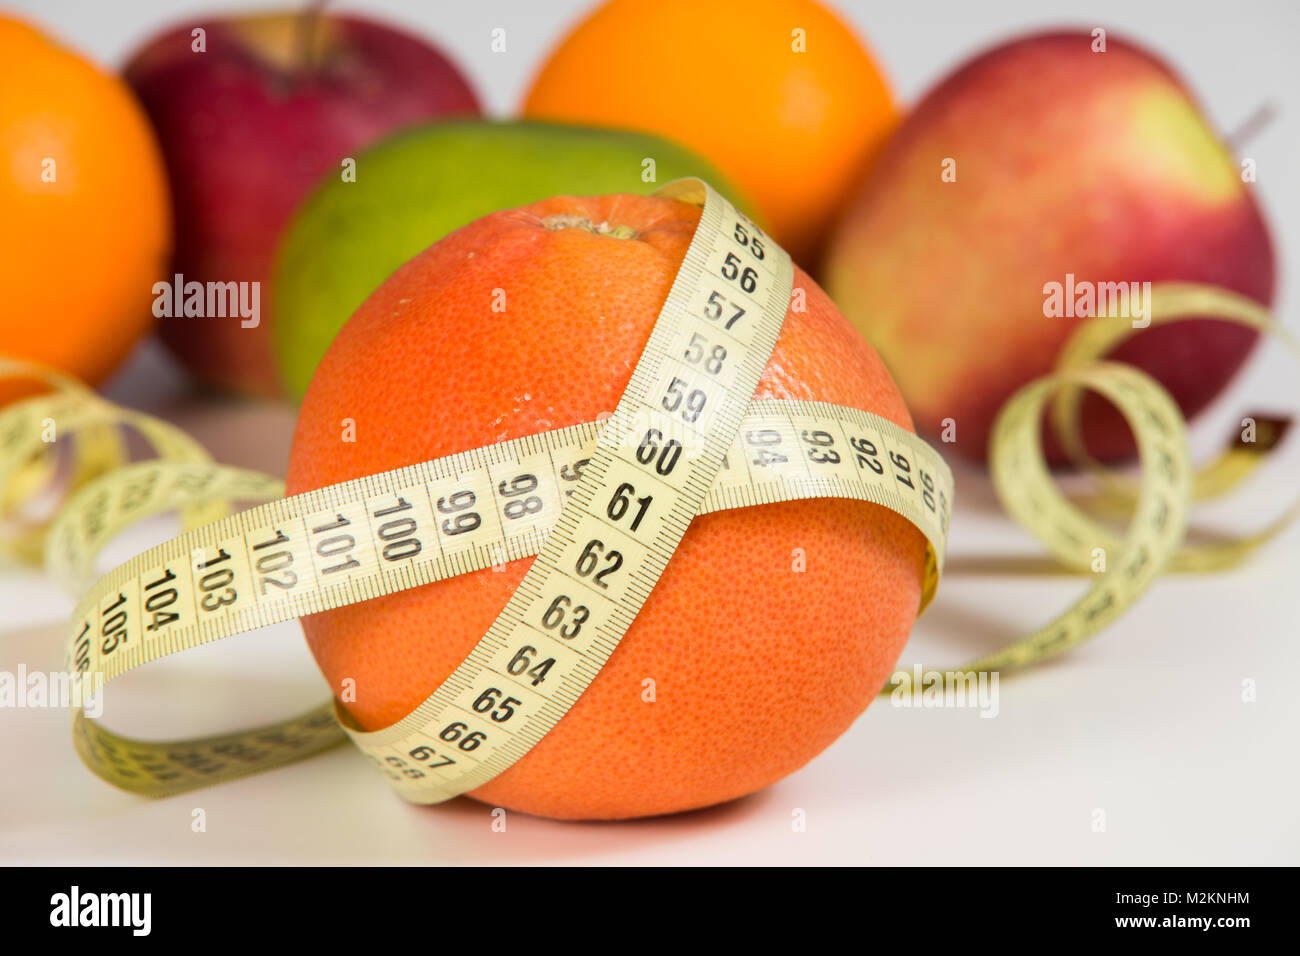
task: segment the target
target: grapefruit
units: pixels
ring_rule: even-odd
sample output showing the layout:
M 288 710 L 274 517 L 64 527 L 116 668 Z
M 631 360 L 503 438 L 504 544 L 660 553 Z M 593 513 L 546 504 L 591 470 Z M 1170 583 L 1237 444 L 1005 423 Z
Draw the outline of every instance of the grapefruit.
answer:
M 839 737 L 882 688 L 906 641 L 921 598 L 925 543 L 919 531 L 900 516 L 869 503 L 827 497 L 697 516 L 633 625 L 602 671 L 561 722 L 517 763 L 470 794 L 492 805 L 560 819 L 609 819 L 661 814 L 710 805 L 754 792 L 799 768 Z M 327 351 L 305 395 L 291 450 L 287 487 L 293 493 L 594 418 L 617 405 L 699 221 L 699 208 L 667 198 L 621 195 L 559 197 L 486 216 L 450 234 L 401 267 L 360 306 Z M 418 705 L 465 658 L 502 609 L 532 563 L 529 558 L 308 617 L 303 622 L 312 652 L 333 688 L 352 677 L 357 698 L 345 706 L 366 730 L 389 726 Z M 754 397 L 830 401 L 872 411 L 910 429 L 909 413 L 877 355 L 804 272 L 796 269 L 795 286 L 806 290 L 806 311 L 791 311 Z M 504 289 L 507 310 L 491 309 Z

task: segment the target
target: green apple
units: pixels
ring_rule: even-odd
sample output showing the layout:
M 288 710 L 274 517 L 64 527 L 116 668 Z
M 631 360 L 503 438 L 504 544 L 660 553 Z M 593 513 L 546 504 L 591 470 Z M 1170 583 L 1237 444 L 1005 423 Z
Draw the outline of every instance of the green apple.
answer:
M 278 368 L 290 395 L 300 400 L 329 344 L 356 308 L 399 266 L 446 234 L 493 211 L 523 205 L 558 194 L 647 193 L 673 179 L 697 174 L 748 212 L 752 208 L 713 167 L 681 147 L 660 138 L 639 133 L 536 122 L 449 121 L 422 126 L 396 135 L 356 156 L 355 181 L 348 181 L 342 171 L 319 186 L 296 212 L 280 242 L 273 277 L 273 337 Z

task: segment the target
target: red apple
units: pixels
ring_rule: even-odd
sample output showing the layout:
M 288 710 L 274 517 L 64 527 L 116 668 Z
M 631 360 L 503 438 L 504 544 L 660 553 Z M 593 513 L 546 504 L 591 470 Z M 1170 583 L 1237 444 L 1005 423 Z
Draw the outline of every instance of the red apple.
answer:
M 200 380 L 244 392 L 274 395 L 281 390 L 271 355 L 268 279 L 275 243 L 297 202 L 326 174 L 342 175 L 342 161 L 394 130 L 438 117 L 479 113 L 478 99 L 459 70 L 442 52 L 422 40 L 383 24 L 352 16 L 323 15 L 314 6 L 303 12 L 266 14 L 184 24 L 150 42 L 130 60 L 125 74 L 159 133 L 172 188 L 176 242 L 172 274 L 161 278 L 171 287 L 175 273 L 183 277 L 179 296 L 159 289 L 155 305 L 163 341 Z M 176 315 L 193 283 L 238 283 L 247 309 L 238 314 L 203 295 L 203 315 Z
M 1040 34 L 998 46 L 960 67 L 922 99 L 887 144 L 833 237 L 823 281 L 837 303 L 884 357 L 921 431 L 955 441 L 956 450 L 983 459 L 993 418 L 1014 390 L 1052 369 L 1062 346 L 1086 318 L 1074 305 L 1076 291 L 1178 280 L 1216 285 L 1270 304 L 1276 268 L 1270 236 L 1253 192 L 1231 152 L 1210 126 L 1188 88 L 1156 55 L 1119 38 L 1076 32 Z M 1207 405 L 1229 382 L 1258 340 L 1253 330 L 1219 321 L 1172 323 L 1139 331 L 1112 353 L 1111 358 L 1143 368 L 1166 386 L 1188 417 Z M 1135 449 L 1126 422 L 1100 398 L 1089 395 L 1083 410 L 1084 437 L 1093 455 L 1122 459 Z M 1057 289 L 1069 300 L 1057 309 Z

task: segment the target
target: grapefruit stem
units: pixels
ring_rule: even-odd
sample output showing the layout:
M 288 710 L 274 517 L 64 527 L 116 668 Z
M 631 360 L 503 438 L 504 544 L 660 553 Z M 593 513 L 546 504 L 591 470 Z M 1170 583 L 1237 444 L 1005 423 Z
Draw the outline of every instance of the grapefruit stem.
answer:
M 555 214 L 542 218 L 541 222 L 543 226 L 549 230 L 557 230 L 569 228 L 576 228 L 585 230 L 594 234 L 623 239 L 637 237 L 637 231 L 631 227 L 626 225 L 611 226 L 608 222 L 595 223 L 589 218 L 571 214 Z

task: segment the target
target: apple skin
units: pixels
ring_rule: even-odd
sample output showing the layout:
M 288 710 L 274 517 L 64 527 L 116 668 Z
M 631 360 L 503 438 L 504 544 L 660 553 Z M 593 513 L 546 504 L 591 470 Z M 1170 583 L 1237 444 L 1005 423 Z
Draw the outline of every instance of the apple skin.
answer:
M 299 200 L 329 171 L 339 176 L 343 159 L 390 132 L 437 117 L 480 114 L 478 99 L 460 71 L 437 48 L 394 28 L 358 17 L 285 13 L 225 19 L 183 25 L 155 39 L 131 58 L 125 73 L 160 136 L 172 189 L 176 240 L 173 270 L 188 281 L 261 281 L 259 325 L 243 328 L 239 318 L 170 317 L 160 320 L 160 338 L 199 380 L 238 392 L 267 395 L 281 392 L 271 353 L 270 266 L 281 229 Z M 206 32 L 206 52 L 192 52 L 192 29 Z
M 1232 156 L 1208 127 L 1190 93 L 1170 69 L 1148 52 L 1108 34 L 1105 53 L 1094 53 L 1089 32 L 1038 34 L 993 49 L 962 66 L 923 98 L 886 146 L 832 238 L 823 282 L 839 306 L 880 352 L 907 401 L 919 430 L 941 436 L 946 418 L 955 421 L 956 449 L 972 459 L 984 460 L 992 421 L 1005 401 L 1020 386 L 1052 369 L 1058 352 L 1083 318 L 1045 316 L 1044 285 L 1049 282 L 1130 282 L 1184 280 L 1223 286 L 1270 306 L 1274 287 L 1274 255 L 1266 223 Z M 1190 419 L 1230 382 L 1257 342 L 1257 332 L 1222 321 L 1189 321 L 1140 331 L 1109 356 L 1141 368 L 1163 383 Z M 1136 450 L 1128 426 L 1108 402 L 1089 394 L 1083 407 L 1083 433 L 1089 451 L 1106 461 L 1127 458 Z M 956 182 L 940 179 L 944 159 L 956 159 Z M 1048 441 L 1049 460 L 1064 460 L 1058 445 Z

